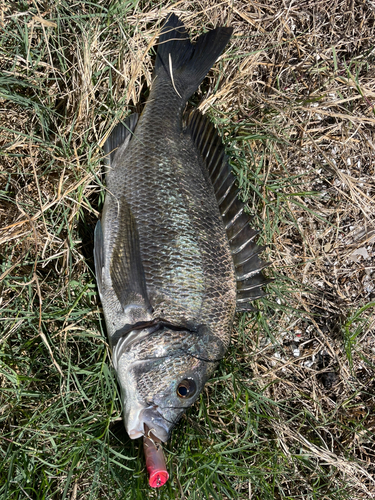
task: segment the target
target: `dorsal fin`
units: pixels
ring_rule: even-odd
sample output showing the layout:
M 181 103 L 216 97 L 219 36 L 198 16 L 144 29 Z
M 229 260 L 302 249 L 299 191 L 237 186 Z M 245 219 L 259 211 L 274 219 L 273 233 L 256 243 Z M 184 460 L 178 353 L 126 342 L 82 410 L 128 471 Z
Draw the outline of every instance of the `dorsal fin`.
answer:
M 103 147 L 105 154 L 108 159 L 108 163 L 111 164 L 116 154 L 119 150 L 123 151 L 127 146 L 132 137 L 134 131 L 137 124 L 138 118 L 138 114 L 134 113 L 127 117 L 123 122 L 119 122 L 114 128 L 104 144 Z
M 236 185 L 236 179 L 229 164 L 222 142 L 213 124 L 197 110 L 193 110 L 187 118 L 186 130 L 191 136 L 206 166 L 209 179 L 212 183 L 227 234 L 235 267 L 237 280 L 237 310 L 242 311 L 253 310 L 250 302 L 266 295 L 262 288 L 270 281 L 263 276 L 261 270 L 269 264 L 262 261 L 258 256 L 265 249 L 254 242 L 258 232 L 250 227 L 252 218 L 244 212 L 244 204 L 238 197 L 239 190 Z

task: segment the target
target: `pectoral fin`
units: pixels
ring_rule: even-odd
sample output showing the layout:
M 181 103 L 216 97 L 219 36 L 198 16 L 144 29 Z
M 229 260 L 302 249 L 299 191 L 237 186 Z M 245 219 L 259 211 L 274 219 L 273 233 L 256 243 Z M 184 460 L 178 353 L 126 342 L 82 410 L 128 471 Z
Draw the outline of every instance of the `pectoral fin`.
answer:
M 113 248 L 110 266 L 110 275 L 113 288 L 122 306 L 125 308 L 131 305 L 143 306 L 146 310 L 150 310 L 151 308 L 147 293 L 146 284 L 143 265 L 141 257 L 138 231 L 136 226 L 136 222 L 129 205 L 123 197 L 119 201 L 118 230 L 116 240 Z

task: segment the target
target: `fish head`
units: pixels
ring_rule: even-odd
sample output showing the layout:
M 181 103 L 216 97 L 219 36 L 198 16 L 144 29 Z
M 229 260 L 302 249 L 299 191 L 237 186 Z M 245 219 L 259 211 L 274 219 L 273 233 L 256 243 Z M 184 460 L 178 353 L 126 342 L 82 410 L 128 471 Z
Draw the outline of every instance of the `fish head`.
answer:
M 196 401 L 205 383 L 211 375 L 217 363 L 223 356 L 225 349 L 223 343 L 204 326 L 198 328 L 194 331 L 172 329 L 166 326 L 153 331 L 143 330 L 134 335 L 130 343 L 125 341 L 114 350 L 114 361 L 122 394 L 125 426 L 130 438 L 135 439 L 144 435 L 144 425 L 148 427 L 156 437 L 165 443 L 169 438 L 172 430 L 185 411 Z

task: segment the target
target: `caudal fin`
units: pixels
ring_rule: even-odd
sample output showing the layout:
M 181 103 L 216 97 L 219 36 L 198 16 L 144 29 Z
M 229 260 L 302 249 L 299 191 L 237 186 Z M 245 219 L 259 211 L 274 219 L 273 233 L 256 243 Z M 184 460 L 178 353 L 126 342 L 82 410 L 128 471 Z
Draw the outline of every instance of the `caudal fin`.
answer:
M 194 93 L 227 44 L 231 36 L 233 29 L 229 27 L 219 27 L 204 34 L 199 37 L 195 44 L 192 44 L 189 36 L 184 25 L 175 14 L 171 14 L 167 19 L 162 29 L 159 39 L 157 56 L 155 66 L 155 74 L 158 79 L 168 79 L 180 97 L 186 100 Z

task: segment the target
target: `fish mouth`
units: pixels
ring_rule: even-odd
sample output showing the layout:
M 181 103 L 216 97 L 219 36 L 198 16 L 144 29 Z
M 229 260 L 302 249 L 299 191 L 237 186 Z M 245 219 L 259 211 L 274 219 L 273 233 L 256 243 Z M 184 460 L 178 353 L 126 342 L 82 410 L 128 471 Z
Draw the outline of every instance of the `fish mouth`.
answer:
M 126 418 L 126 427 L 128 434 L 131 439 L 136 439 L 145 435 L 145 426 L 146 425 L 151 433 L 163 442 L 167 442 L 170 435 L 172 425 L 160 413 L 157 406 L 155 406 L 144 408 L 140 404 L 138 408 L 133 408 Z

